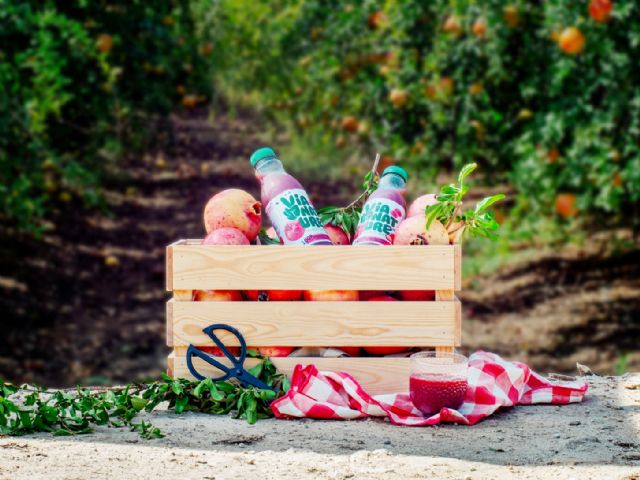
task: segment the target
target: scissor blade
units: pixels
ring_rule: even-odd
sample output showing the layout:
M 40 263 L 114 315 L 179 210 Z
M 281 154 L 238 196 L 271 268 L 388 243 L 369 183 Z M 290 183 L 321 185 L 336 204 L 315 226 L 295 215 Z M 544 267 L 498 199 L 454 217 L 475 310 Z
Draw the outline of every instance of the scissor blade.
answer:
M 202 380 L 207 377 L 200 374 L 195 368 L 192 361 L 192 357 L 195 356 L 199 358 L 224 373 L 218 377 L 209 377 L 216 381 L 220 381 L 228 379 L 231 375 L 231 371 L 232 369 L 214 359 L 213 357 L 191 345 L 189 345 L 186 355 L 187 366 L 191 374 L 198 380 Z
M 244 386 L 250 385 L 260 389 L 269 390 L 275 390 L 264 382 L 252 375 L 245 370 L 242 370 L 236 377 L 239 382 Z

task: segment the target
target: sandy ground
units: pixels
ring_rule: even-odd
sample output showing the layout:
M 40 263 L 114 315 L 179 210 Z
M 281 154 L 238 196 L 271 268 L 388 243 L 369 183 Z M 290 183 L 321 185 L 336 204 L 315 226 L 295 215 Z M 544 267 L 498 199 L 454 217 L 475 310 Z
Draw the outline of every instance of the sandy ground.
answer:
M 263 420 L 252 426 L 232 418 L 192 414 L 176 415 L 166 411 L 152 413 L 150 420 L 167 434 L 163 439 L 144 440 L 128 430 L 101 428 L 92 434 L 68 438 L 58 438 L 43 434 L 26 437 L 0 437 L 0 479 L 58 479 L 145 478 L 220 479 L 258 478 L 265 479 L 310 478 L 327 479 L 414 479 L 431 478 L 454 479 L 531 479 L 535 478 L 572 479 L 640 479 L 640 372 L 619 377 L 589 377 L 590 393 L 585 403 L 565 406 L 523 406 L 504 411 L 473 427 L 453 426 L 417 428 L 397 427 L 378 419 L 348 422 L 300 420 L 293 421 Z

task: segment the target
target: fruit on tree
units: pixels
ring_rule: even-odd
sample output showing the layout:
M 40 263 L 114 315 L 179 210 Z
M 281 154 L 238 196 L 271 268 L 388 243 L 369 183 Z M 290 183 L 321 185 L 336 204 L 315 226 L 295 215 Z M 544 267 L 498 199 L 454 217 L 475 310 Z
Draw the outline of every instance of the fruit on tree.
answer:
M 533 113 L 530 109 L 524 108 L 518 112 L 518 114 L 517 119 L 525 121 L 530 119 L 533 117 Z
M 408 102 L 409 96 L 406 90 L 396 88 L 391 90 L 389 94 L 389 99 L 395 108 L 401 108 L 405 106 Z
M 383 11 L 375 11 L 369 15 L 368 20 L 368 24 L 370 28 L 375 30 L 384 27 L 388 21 L 386 16 Z
M 359 123 L 357 131 L 358 134 L 364 137 L 368 135 L 370 130 L 370 126 L 369 125 L 366 121 L 359 122 Z
M 249 245 L 250 243 L 246 236 L 238 229 L 229 227 L 223 227 L 213 231 L 206 236 L 202 243 L 204 245 Z
M 435 300 L 435 290 L 404 290 L 399 292 L 400 299 L 406 301 L 431 301 Z
M 207 56 L 211 55 L 213 53 L 214 47 L 214 46 L 212 42 L 206 42 L 200 46 L 200 51 L 202 55 Z
M 484 38 L 486 34 L 487 28 L 487 23 L 485 18 L 483 17 L 478 17 L 474 22 L 472 27 L 472 31 L 475 36 L 479 38 Z
M 515 28 L 519 25 L 520 21 L 520 14 L 517 6 L 513 5 L 506 5 L 503 10 L 503 18 L 506 24 L 511 28 Z
M 286 357 L 290 355 L 295 349 L 294 347 L 274 346 L 276 347 L 247 347 L 256 351 L 260 354 L 267 357 Z
M 303 293 L 304 300 L 311 301 L 355 301 L 359 300 L 359 296 L 358 291 L 352 290 L 308 290 Z
M 436 194 L 426 194 L 417 198 L 411 203 L 407 212 L 407 217 L 412 217 L 418 215 L 424 215 L 426 207 L 438 203 L 437 201 Z
M 567 27 L 562 32 L 558 40 L 558 45 L 563 52 L 569 55 L 576 55 L 581 53 L 585 49 L 586 40 L 581 31 L 576 27 Z
M 373 355 L 388 355 L 402 352 L 407 350 L 407 347 L 400 346 L 396 347 L 375 347 L 371 346 L 369 347 L 362 347 L 366 352 Z M 395 298 L 387 295 L 383 295 L 381 296 L 374 297 L 368 300 L 370 301 L 398 301 Z
M 382 155 L 382 156 L 379 163 L 378 170 L 379 171 L 383 171 L 389 166 L 395 165 L 395 160 L 393 157 L 386 155 Z
M 242 297 L 240 291 L 234 290 L 195 290 L 193 297 L 194 301 L 242 301 Z
M 608 21 L 613 10 L 613 2 L 610 0 L 590 0 L 588 7 L 589 14 L 593 20 L 599 23 L 603 23 Z
M 298 301 L 302 299 L 303 292 L 300 290 L 248 290 L 243 292 L 248 300 L 255 301 Z
M 199 97 L 196 95 L 192 94 L 188 94 L 183 96 L 182 101 L 183 106 L 188 109 L 192 109 L 196 107 L 199 102 Z
M 453 78 L 446 76 L 441 78 L 437 83 L 432 82 L 426 85 L 425 90 L 425 94 L 427 97 L 432 99 L 449 97 L 453 92 L 455 84 Z
M 438 220 L 434 220 L 428 230 L 426 227 L 426 220 L 424 215 L 414 215 L 416 216 L 406 218 L 398 226 L 394 240 L 394 245 L 449 245 L 449 236 L 444 226 Z
M 455 85 L 453 78 L 446 76 L 441 78 L 439 84 L 442 95 L 446 97 L 451 95 L 453 93 L 454 87 L 454 83 Z
M 359 123 L 356 117 L 350 115 L 343 118 L 341 122 L 341 128 L 346 131 L 350 133 L 354 133 L 358 131 Z
M 349 237 L 345 231 L 340 227 L 332 224 L 328 224 L 324 226 L 324 227 L 331 240 L 334 245 L 349 245 L 350 243 Z
M 621 187 L 624 183 L 623 179 L 619 171 L 614 173 L 612 183 L 614 187 Z
M 470 85 L 468 90 L 471 95 L 478 95 L 484 91 L 484 87 L 481 83 L 475 82 Z
M 577 213 L 576 202 L 576 195 L 572 193 L 561 193 L 556 196 L 555 205 L 556 212 L 561 216 L 565 218 L 570 218 L 575 217 Z
M 460 22 L 457 16 L 453 15 L 449 15 L 445 20 L 442 27 L 443 31 L 447 33 L 451 34 L 455 36 L 459 35 L 461 32 L 461 27 Z
M 217 229 L 227 227 L 235 228 L 241 231 L 250 242 L 254 240 L 261 228 L 261 213 L 262 207 L 260 202 L 247 192 L 239 189 L 227 189 L 216 194 L 207 202 L 204 212 L 204 222 L 207 234 Z
M 113 39 L 111 35 L 103 33 L 99 35 L 96 41 L 96 49 L 102 53 L 107 53 L 112 50 L 113 44 Z
M 549 163 L 554 163 L 558 160 L 559 156 L 560 156 L 559 151 L 556 147 L 552 147 L 547 153 L 547 159 Z

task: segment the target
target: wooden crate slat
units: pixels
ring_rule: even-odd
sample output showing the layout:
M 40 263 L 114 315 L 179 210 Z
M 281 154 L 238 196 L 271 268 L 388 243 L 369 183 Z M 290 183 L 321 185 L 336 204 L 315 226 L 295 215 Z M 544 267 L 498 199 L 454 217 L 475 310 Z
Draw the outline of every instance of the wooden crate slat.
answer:
M 453 346 L 456 340 L 456 323 L 459 319 L 460 301 L 456 301 L 428 302 L 200 302 L 169 301 L 167 308 L 168 323 L 172 325 L 171 329 L 172 337 L 168 337 L 169 345 L 211 345 L 212 341 L 201 331 L 204 327 L 216 323 L 227 323 L 238 329 L 250 346 Z M 234 335 L 219 330 L 219 335 L 224 344 L 239 345 Z
M 381 394 L 408 391 L 408 385 L 410 370 L 410 358 L 377 357 L 347 358 L 284 357 L 271 359 L 278 370 L 290 377 L 296 364 L 315 364 L 319 370 L 338 371 L 347 372 L 356 378 L 361 385 L 371 394 Z M 169 356 L 168 362 L 174 377 L 193 379 L 187 367 L 184 350 L 178 349 Z M 194 364 L 198 372 L 204 375 L 216 376 L 221 374 L 217 369 L 196 358 Z M 249 367 L 256 364 L 258 359 L 247 359 L 245 365 Z
M 362 290 L 415 290 L 428 289 L 439 290 L 459 288 L 459 246 L 395 246 L 391 248 L 382 248 L 375 246 L 316 246 L 312 248 L 305 246 L 203 246 L 184 242 L 167 246 L 167 286 L 168 290 L 183 289 L 226 289 L 237 290 L 260 289 L 322 290 L 331 289 Z

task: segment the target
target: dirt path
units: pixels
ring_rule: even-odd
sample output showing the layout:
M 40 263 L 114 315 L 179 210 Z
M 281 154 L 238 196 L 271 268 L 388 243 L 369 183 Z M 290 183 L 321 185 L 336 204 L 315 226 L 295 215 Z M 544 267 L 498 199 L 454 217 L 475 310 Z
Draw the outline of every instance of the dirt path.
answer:
M 166 438 L 148 441 L 140 439 L 136 433 L 103 427 L 92 434 L 69 438 L 58 438 L 43 434 L 18 438 L 0 438 L 0 479 L 29 480 L 36 478 L 63 479 L 109 478 L 226 479 L 252 478 L 275 479 L 497 479 L 577 479 L 640 480 L 640 373 L 622 377 L 589 377 L 590 391 L 585 403 L 565 406 L 523 406 L 504 411 L 473 427 L 453 426 L 418 428 L 396 427 L 380 420 L 343 422 L 263 420 L 252 427 L 240 420 L 197 414 L 176 415 L 165 411 L 153 414 L 148 418 L 166 434 Z
M 3 313 L 0 341 L 0 378 L 17 381 L 35 381 L 55 386 L 110 384 L 156 377 L 164 367 L 166 357 L 164 315 L 164 246 L 180 238 L 202 237 L 201 211 L 208 197 L 223 188 L 238 187 L 259 194 L 246 160 L 255 147 L 263 145 L 259 132 L 260 123 L 244 114 L 232 120 L 222 115 L 209 119 L 202 112 L 175 119 L 175 147 L 169 152 L 152 151 L 130 160 L 105 183 L 104 190 L 111 214 L 84 213 L 79 205 L 62 206 L 53 217 L 53 229 L 39 241 L 0 230 L 0 309 Z M 540 371 L 572 372 L 577 360 L 601 372 L 611 372 L 622 351 L 631 351 L 629 370 L 640 368 L 639 326 L 640 310 L 640 249 L 615 257 L 603 257 L 595 253 L 541 253 L 533 263 L 520 264 L 489 278 L 472 281 L 462 295 L 464 307 L 463 339 L 466 352 L 480 347 L 529 362 Z M 318 204 L 340 203 L 354 194 L 348 185 L 331 185 L 309 178 L 304 183 Z

